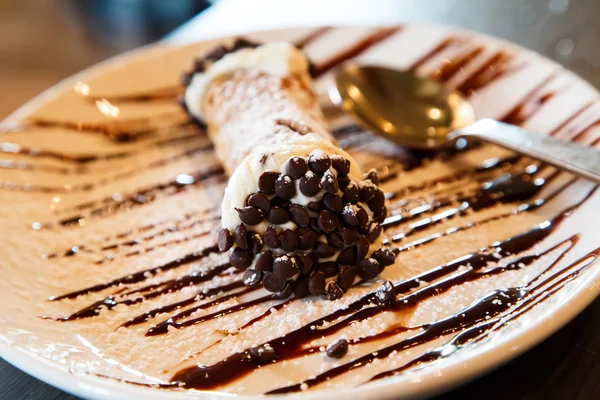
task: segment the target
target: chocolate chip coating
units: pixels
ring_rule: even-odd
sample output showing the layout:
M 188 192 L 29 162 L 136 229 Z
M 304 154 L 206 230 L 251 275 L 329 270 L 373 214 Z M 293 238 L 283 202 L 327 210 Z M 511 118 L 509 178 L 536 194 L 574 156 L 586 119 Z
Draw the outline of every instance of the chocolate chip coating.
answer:
M 255 264 L 254 269 L 261 272 L 268 272 L 272 271 L 273 263 L 273 257 L 270 251 L 264 251 L 258 256 Z
M 375 278 L 381 271 L 381 269 L 378 263 L 375 259 L 371 258 L 367 258 L 360 261 L 356 266 L 357 273 L 359 277 L 363 279 L 368 280 Z
M 337 193 L 339 188 L 337 180 L 334 175 L 329 172 L 331 171 L 327 171 L 323 176 L 320 182 L 321 187 L 327 192 L 332 194 L 336 194 Z
M 369 240 L 365 237 L 363 236 L 359 236 L 356 243 L 357 251 L 357 259 L 360 260 L 364 259 L 368 253 L 370 246 Z
M 300 267 L 301 272 L 305 274 L 307 274 L 311 272 L 313 267 L 313 259 L 311 255 L 305 254 L 300 254 L 295 257 L 297 257 L 297 261 Z
M 250 254 L 247 250 L 242 249 L 238 247 L 234 249 L 231 253 L 229 257 L 230 262 L 232 266 L 239 270 L 243 270 L 249 267 L 252 262 L 252 258 Z
M 322 202 L 323 201 L 316 201 L 314 202 L 310 202 L 307 206 L 307 207 L 310 211 L 317 212 L 321 211 L 322 210 L 324 206 Z
M 358 203 L 359 199 L 359 192 L 360 194 L 359 188 L 357 184 L 351 181 L 345 189 L 344 192 L 343 196 L 343 200 L 344 204 L 349 203 L 354 204 Z
M 369 226 L 369 230 L 368 235 L 370 243 L 374 243 L 380 235 L 382 233 L 383 229 L 380 224 L 375 222 Z
M 318 222 L 319 227 L 323 232 L 327 233 L 331 232 L 335 230 L 339 227 L 339 222 L 336 216 L 332 211 L 328 210 L 324 210 L 319 213 Z
M 374 212 L 381 210 L 381 208 L 385 207 L 385 195 L 383 191 L 381 189 L 377 188 L 374 193 L 373 198 L 367 203 L 370 209 Z
M 333 155 L 329 158 L 331 158 L 331 162 L 334 169 L 338 172 L 338 176 L 347 176 L 350 171 L 350 161 L 344 157 L 339 155 Z
M 302 298 L 306 297 L 309 293 L 308 288 L 308 276 L 304 275 L 301 275 L 293 284 L 293 292 L 296 298 Z
M 329 262 L 325 262 L 317 264 L 317 270 L 322 273 L 323 273 L 326 278 L 334 277 L 334 276 L 338 275 L 339 271 L 339 266 L 336 262 L 330 261 Z
M 343 358 L 347 354 L 348 350 L 348 344 L 347 340 L 343 339 L 339 339 L 329 345 L 326 349 L 326 353 L 329 357 L 338 359 Z
M 337 281 L 341 288 L 346 291 L 353 285 L 356 277 L 356 267 L 349 265 L 341 265 L 339 269 L 339 273 Z
M 395 299 L 396 294 L 395 293 L 395 287 L 391 281 L 385 281 L 382 285 L 377 288 L 374 294 L 376 301 L 380 304 L 388 304 L 392 303 Z
M 218 241 L 217 239 L 218 248 L 220 252 L 224 252 L 228 250 L 233 246 L 234 242 L 233 236 L 230 231 L 230 230 L 226 228 L 223 228 L 219 230 L 218 235 Z
M 287 211 L 282 208 L 278 207 L 272 207 L 267 214 L 267 219 L 270 223 L 278 225 L 287 223 L 289 220 L 289 216 Z
M 326 193 L 325 193 L 323 197 L 323 204 L 329 209 L 335 212 L 339 212 L 343 210 L 343 205 L 342 198 L 336 194 Z
M 351 180 L 349 176 L 338 176 L 338 185 L 340 190 L 344 191 L 347 187 L 350 184 Z
M 285 229 L 281 232 L 280 236 L 281 248 L 287 252 L 291 252 L 295 251 L 298 247 L 298 237 L 295 231 L 289 229 Z
M 307 162 L 304 158 L 300 157 L 291 157 L 288 161 L 286 167 L 286 172 L 291 178 L 296 179 L 300 178 L 307 172 L 308 168 Z
M 279 292 L 275 293 L 273 297 L 277 299 L 286 299 L 292 295 L 293 291 L 293 287 L 291 283 L 292 282 L 287 282 L 283 289 Z
M 264 216 L 262 210 L 258 208 L 249 206 L 242 208 L 236 208 L 236 212 L 237 211 L 240 218 L 245 224 L 250 225 L 255 225 L 259 223 L 263 220 Z
M 375 185 L 379 185 L 380 181 L 379 175 L 377 171 L 378 170 L 372 169 L 365 174 L 364 175 L 363 179 L 368 180 L 369 180 Z
M 344 248 L 344 243 L 342 239 L 340 234 L 334 231 L 326 234 L 327 243 L 335 249 L 338 250 L 342 250 L 340 249 Z
M 335 253 L 335 249 L 331 246 L 327 244 L 320 241 L 317 241 L 313 247 L 312 253 L 316 255 L 317 257 L 322 258 L 327 258 L 333 256 Z
M 344 227 L 341 229 L 341 233 L 342 239 L 346 245 L 351 245 L 355 243 L 358 238 L 358 233 L 357 229 L 348 227 Z
M 352 265 L 356 263 L 357 259 L 357 253 L 356 246 L 352 246 L 346 248 L 341 251 L 336 260 L 338 263 L 348 265 Z
M 342 289 L 336 281 L 332 281 L 327 283 L 323 296 L 328 300 L 336 300 L 342 297 L 344 293 L 343 289 Z
M 277 358 L 277 354 L 273 348 L 262 345 L 261 346 L 257 346 L 250 349 L 248 354 L 249 354 L 251 362 L 256 365 L 261 365 L 266 364 L 271 362 Z
M 369 183 L 368 181 L 363 181 L 359 187 L 359 197 L 360 201 L 367 203 L 375 196 L 376 189 L 378 189 L 374 185 Z
M 275 182 L 274 187 L 275 194 L 280 198 L 286 200 L 293 198 L 296 193 L 295 187 L 292 178 L 286 175 L 280 175 Z
M 312 248 L 315 243 L 317 239 L 317 234 L 312 229 L 308 228 L 301 228 L 296 231 L 298 236 L 298 248 L 301 250 L 308 250 Z
M 247 269 L 244 274 L 242 279 L 244 284 L 247 286 L 253 286 L 257 285 L 261 282 L 262 278 L 262 275 L 260 271 L 257 271 L 253 269 Z
M 263 245 L 263 240 L 261 236 L 257 233 L 255 232 L 249 232 L 248 235 L 248 244 L 250 252 L 255 255 L 262 251 Z
M 275 293 L 279 292 L 285 288 L 286 282 L 285 280 L 279 277 L 274 273 L 269 273 L 264 276 L 263 281 L 263 285 L 266 290 L 270 292 Z
M 275 182 L 280 174 L 274 171 L 266 171 L 259 177 L 258 184 L 259 190 L 263 193 L 267 195 L 271 195 L 275 193 L 274 188 Z
M 350 204 L 346 204 L 342 211 L 342 218 L 345 223 L 350 226 L 357 226 L 359 225 L 358 218 L 357 213 L 358 215 L 358 206 L 357 206 Z
M 316 173 L 321 174 L 328 170 L 331 165 L 331 159 L 326 154 L 322 153 L 324 152 L 312 151 L 308 158 L 308 163 L 311 170 Z
M 294 223 L 300 227 L 306 227 L 309 225 L 310 219 L 308 212 L 304 206 L 293 204 L 289 206 L 290 218 Z
M 357 205 L 358 209 L 356 216 L 358 221 L 358 225 L 361 227 L 366 227 L 369 218 L 367 212 L 364 208 L 359 205 Z
M 284 280 L 290 279 L 299 273 L 300 269 L 294 257 L 286 256 L 285 255 L 280 257 L 275 258 L 273 264 L 273 273 L 278 277 Z
M 372 258 L 373 258 L 378 261 L 378 262 L 382 268 L 386 267 L 395 263 L 395 258 L 394 254 L 390 251 L 386 249 L 378 249 L 372 253 Z
M 309 277 L 308 282 L 308 290 L 311 294 L 316 296 L 321 294 L 324 291 L 326 282 L 325 277 L 322 272 L 315 272 Z
M 247 200 L 247 204 L 250 206 L 255 207 L 263 211 L 264 212 L 268 212 L 270 208 L 270 202 L 268 198 L 265 194 L 260 193 L 257 193 L 250 195 Z
M 307 197 L 312 197 L 318 194 L 321 190 L 320 182 L 320 178 L 313 173 L 309 171 L 305 176 L 300 179 L 299 188 L 302 194 L 303 194 Z
M 248 249 L 247 234 L 246 230 L 244 226 L 245 225 L 239 224 L 234 230 L 234 240 L 238 247 L 242 249 Z
M 280 241 L 279 236 L 275 228 L 271 226 L 270 226 L 265 229 L 265 230 L 263 234 L 263 240 L 266 245 L 270 248 L 275 249 L 280 247 L 281 245 Z

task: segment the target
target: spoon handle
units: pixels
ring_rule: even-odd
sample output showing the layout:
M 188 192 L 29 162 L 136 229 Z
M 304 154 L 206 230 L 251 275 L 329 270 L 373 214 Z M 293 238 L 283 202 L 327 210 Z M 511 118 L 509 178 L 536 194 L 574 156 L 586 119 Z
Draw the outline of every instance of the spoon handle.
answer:
M 587 179 L 600 184 L 600 150 L 575 143 L 528 131 L 519 127 L 489 119 L 482 119 L 471 125 L 453 132 L 453 137 L 467 136 L 476 138 L 493 143 L 539 160 Z

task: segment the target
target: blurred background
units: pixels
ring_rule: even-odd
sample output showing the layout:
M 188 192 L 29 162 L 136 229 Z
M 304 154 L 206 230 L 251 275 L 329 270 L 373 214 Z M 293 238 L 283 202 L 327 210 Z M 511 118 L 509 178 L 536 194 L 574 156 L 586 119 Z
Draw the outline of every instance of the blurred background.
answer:
M 393 24 L 414 21 L 449 24 L 498 36 L 535 50 L 574 70 L 600 89 L 600 0 L 51 0 L 0 0 L 0 120 L 38 93 L 78 71 L 114 55 L 157 40 L 165 40 L 181 43 L 250 31 L 299 26 L 349 24 Z M 552 399 L 600 399 L 600 335 L 600 300 L 596 300 L 585 312 L 555 335 L 528 353 L 495 372 L 463 388 L 445 395 L 443 399 L 485 398 Z M 0 360 L 0 399 L 75 399 L 24 374 Z M 491 385 L 500 392 L 493 394 L 485 389 Z
M 65 77 L 118 53 L 158 40 L 169 34 L 169 40 L 184 42 L 253 30 L 324 24 L 364 24 L 418 21 L 451 24 L 499 36 L 533 49 L 558 61 L 600 87 L 600 53 L 597 46 L 600 41 L 600 0 L 313 0 L 128 0 L 0 0 L 0 86 L 4 92 L 0 99 L 0 120 L 27 100 Z

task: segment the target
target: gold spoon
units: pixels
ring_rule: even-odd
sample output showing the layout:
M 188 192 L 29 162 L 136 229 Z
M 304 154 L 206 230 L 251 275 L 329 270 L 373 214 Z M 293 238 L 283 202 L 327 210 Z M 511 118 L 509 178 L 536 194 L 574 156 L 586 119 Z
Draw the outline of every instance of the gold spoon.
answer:
M 443 84 L 436 80 L 418 77 L 410 72 L 370 66 L 360 67 L 350 63 L 339 69 L 336 76 L 336 86 L 330 90 L 329 96 L 334 104 L 353 115 L 367 127 L 390 140 L 403 146 L 422 149 L 432 149 L 439 148 L 452 144 L 461 137 L 472 137 L 499 145 L 555 166 L 600 184 L 600 151 L 593 148 L 531 132 L 516 126 L 489 119 L 476 120 L 475 113 L 471 105 L 457 92 L 448 91 Z

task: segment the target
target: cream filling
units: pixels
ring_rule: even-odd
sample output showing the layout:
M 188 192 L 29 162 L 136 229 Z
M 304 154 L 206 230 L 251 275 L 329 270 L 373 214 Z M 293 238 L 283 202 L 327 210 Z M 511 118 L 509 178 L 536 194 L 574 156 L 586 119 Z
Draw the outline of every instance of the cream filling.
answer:
M 244 48 L 228 54 L 208 67 L 206 71 L 195 73 L 184 94 L 185 103 L 189 112 L 198 119 L 204 120 L 203 103 L 204 96 L 213 81 L 221 76 L 232 73 L 237 70 L 250 70 L 261 71 L 271 75 L 280 77 L 297 76 L 309 89 L 312 83 L 309 73 L 309 64 L 303 53 L 290 43 L 282 42 L 265 43 L 257 48 Z

